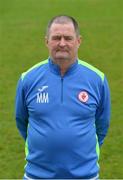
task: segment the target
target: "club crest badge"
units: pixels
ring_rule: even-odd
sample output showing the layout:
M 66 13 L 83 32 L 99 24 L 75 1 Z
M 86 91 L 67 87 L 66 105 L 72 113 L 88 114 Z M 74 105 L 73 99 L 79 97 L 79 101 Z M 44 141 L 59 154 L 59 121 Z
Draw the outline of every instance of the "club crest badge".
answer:
M 86 103 L 88 101 L 89 97 L 88 93 L 86 91 L 82 91 L 78 94 L 78 98 L 81 102 Z

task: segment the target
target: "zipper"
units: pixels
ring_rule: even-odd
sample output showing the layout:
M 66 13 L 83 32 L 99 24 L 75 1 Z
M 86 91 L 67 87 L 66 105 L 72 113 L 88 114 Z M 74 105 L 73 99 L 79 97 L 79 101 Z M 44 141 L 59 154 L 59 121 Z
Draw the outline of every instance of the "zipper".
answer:
M 61 77 L 61 103 L 63 103 L 63 79 L 65 78 Z

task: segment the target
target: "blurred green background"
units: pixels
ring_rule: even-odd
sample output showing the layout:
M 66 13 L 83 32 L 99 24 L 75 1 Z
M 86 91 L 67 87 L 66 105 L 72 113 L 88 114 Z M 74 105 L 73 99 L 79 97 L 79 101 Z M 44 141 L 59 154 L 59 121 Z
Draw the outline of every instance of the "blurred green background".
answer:
M 48 57 L 48 52 L 44 42 L 45 30 L 48 22 L 54 15 L 64 14 L 72 16 L 78 21 L 83 38 L 83 42 L 79 51 L 79 58 L 84 60 L 98 68 L 104 72 L 108 79 L 111 91 L 112 105 L 112 113 L 110 129 L 104 144 L 101 149 L 100 164 L 101 169 L 100 178 L 107 179 L 117 179 L 123 178 L 123 49 L 123 0 L 0 0 L 0 179 L 18 179 L 23 177 L 24 167 L 25 163 L 24 156 L 24 141 L 20 136 L 16 128 L 14 116 L 14 103 L 16 87 L 17 82 L 22 72 L 23 72 L 35 64 Z

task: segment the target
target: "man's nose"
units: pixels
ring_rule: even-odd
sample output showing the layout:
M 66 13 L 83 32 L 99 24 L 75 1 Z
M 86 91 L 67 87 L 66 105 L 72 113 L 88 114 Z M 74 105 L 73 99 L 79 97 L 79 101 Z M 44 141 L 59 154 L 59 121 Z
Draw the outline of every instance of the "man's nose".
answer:
M 63 47 L 64 46 L 66 45 L 66 42 L 63 36 L 60 40 L 59 45 Z

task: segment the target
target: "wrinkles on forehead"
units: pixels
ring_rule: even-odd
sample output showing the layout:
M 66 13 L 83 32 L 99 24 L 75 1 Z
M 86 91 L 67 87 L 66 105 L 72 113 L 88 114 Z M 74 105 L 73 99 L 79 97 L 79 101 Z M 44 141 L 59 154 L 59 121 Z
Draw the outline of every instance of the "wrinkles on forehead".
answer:
M 61 40 L 62 38 L 68 41 L 69 40 L 73 40 L 75 38 L 73 36 L 67 35 L 63 35 L 55 34 L 57 35 L 53 35 L 52 38 L 51 36 L 52 40 Z
M 57 36 L 55 35 L 60 36 L 76 36 L 76 33 L 73 25 L 70 21 L 69 23 L 60 24 L 58 23 L 53 23 L 50 28 L 49 32 L 49 36 Z

